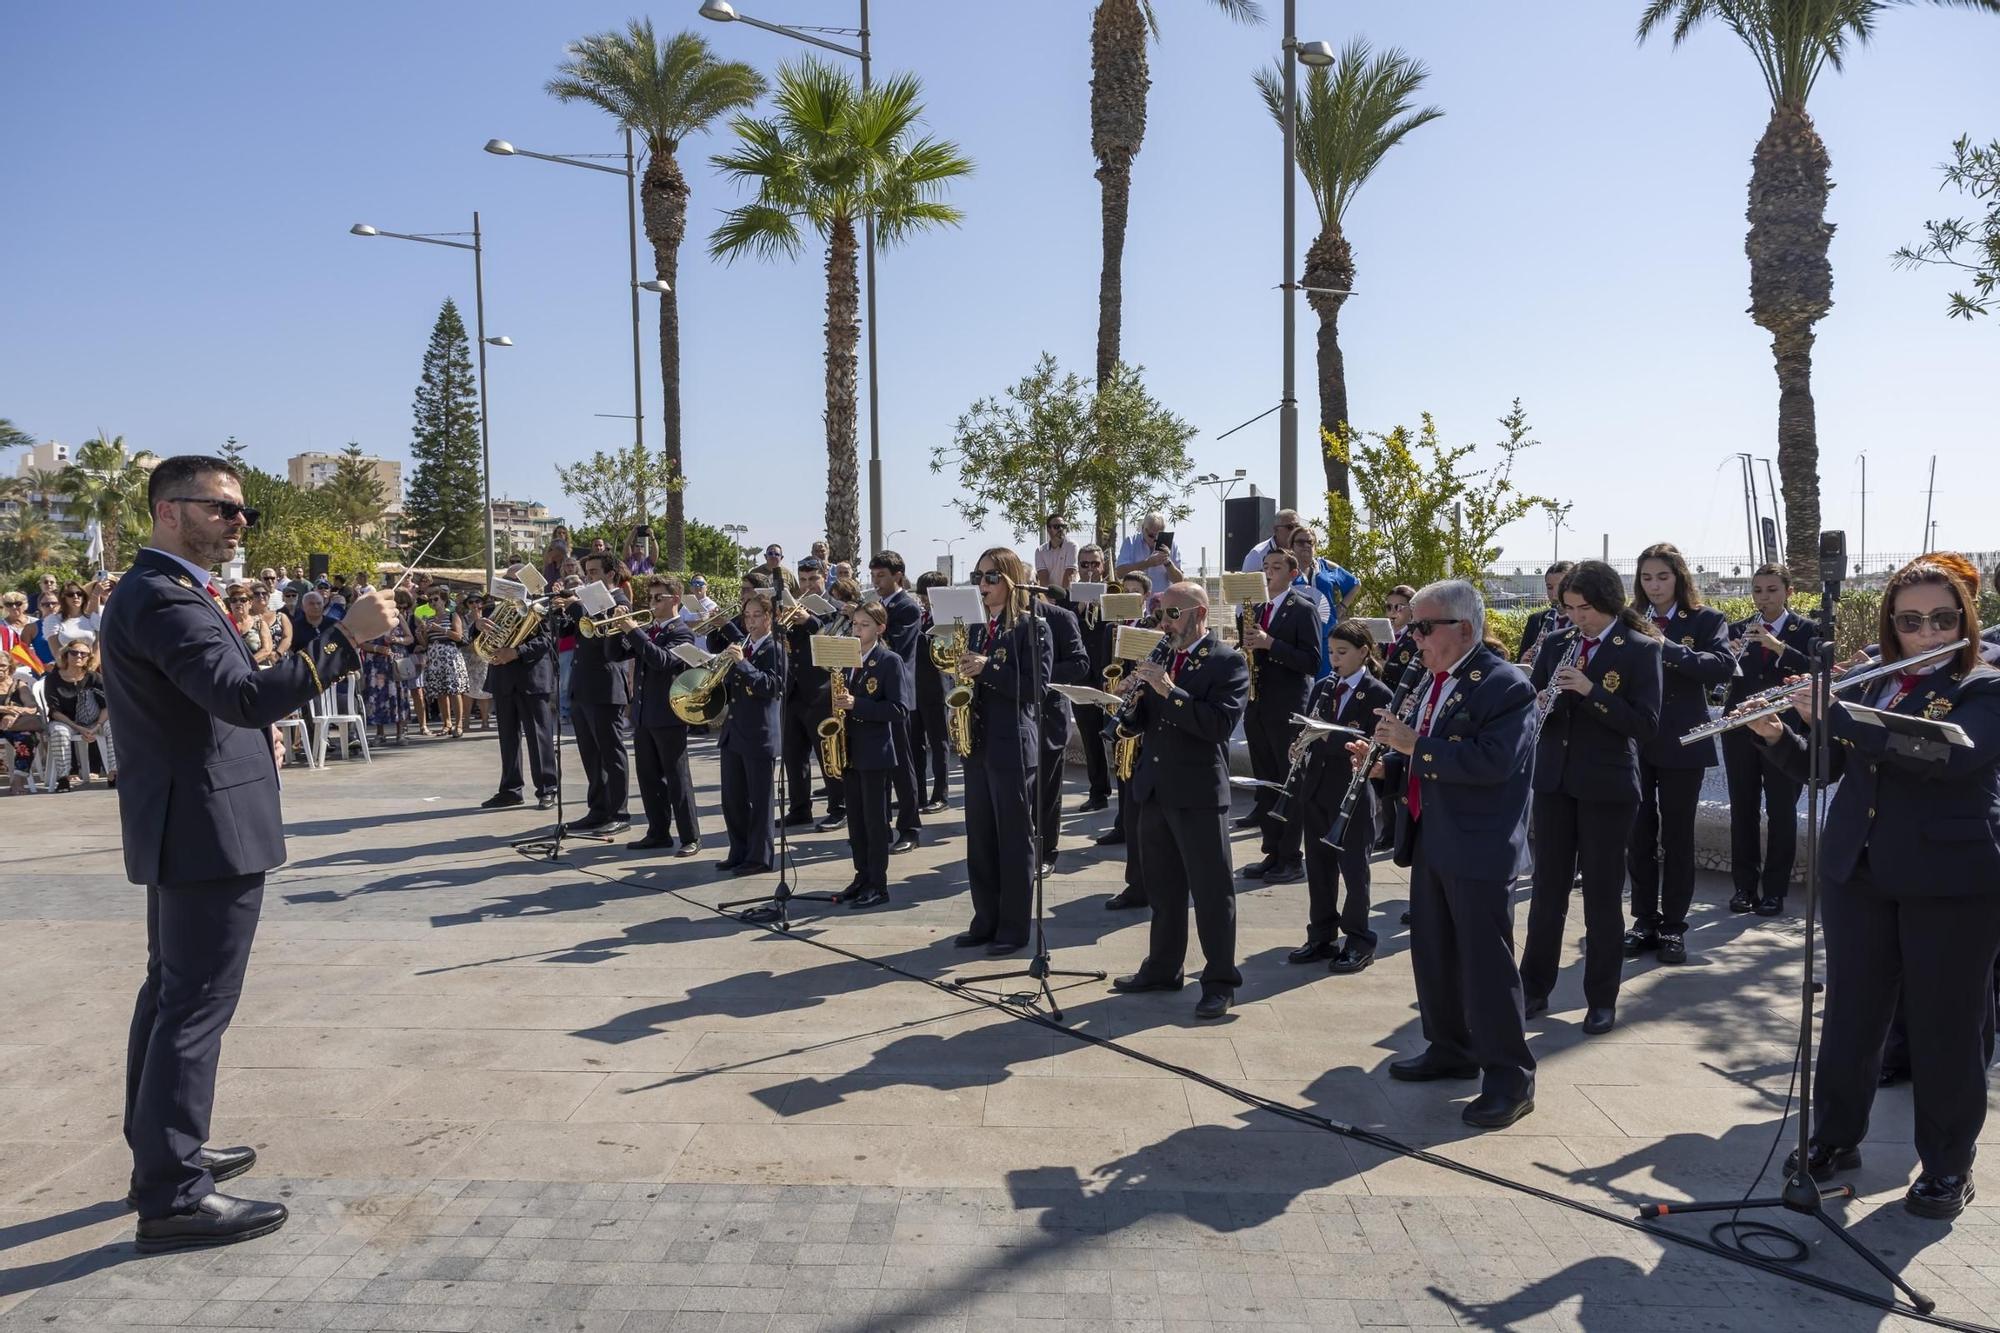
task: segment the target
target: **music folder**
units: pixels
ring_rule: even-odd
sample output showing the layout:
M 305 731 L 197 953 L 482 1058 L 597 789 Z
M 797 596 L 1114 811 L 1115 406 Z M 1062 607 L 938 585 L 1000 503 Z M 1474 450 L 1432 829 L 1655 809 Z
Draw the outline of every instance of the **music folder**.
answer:
M 1067 594 L 1072 602 L 1079 605 L 1097 602 L 1107 593 L 1108 585 L 1102 582 L 1085 582 L 1079 581 L 1071 584 L 1067 590 Z
M 1219 581 L 1222 600 L 1236 606 L 1240 609 L 1265 603 L 1271 599 L 1263 573 L 1232 572 L 1222 574 Z
M 817 634 L 809 638 L 811 660 L 813 667 L 824 669 L 858 668 L 863 660 L 858 637 Z
M 930 589 L 928 595 L 934 625 L 941 629 L 951 626 L 956 619 L 968 626 L 984 625 L 988 619 L 979 590 L 961 586 L 940 586 Z
M 1879 728 L 1889 733 L 1886 739 L 1887 748 L 1892 752 L 1930 763 L 1948 763 L 1951 747 L 1972 748 L 1974 743 L 1961 726 L 1948 721 L 1882 710 L 1837 700 L 1837 704 L 1855 721 Z
M 711 661 L 714 655 L 706 652 L 690 642 L 676 645 L 670 650 L 674 656 L 691 666 L 701 666 Z

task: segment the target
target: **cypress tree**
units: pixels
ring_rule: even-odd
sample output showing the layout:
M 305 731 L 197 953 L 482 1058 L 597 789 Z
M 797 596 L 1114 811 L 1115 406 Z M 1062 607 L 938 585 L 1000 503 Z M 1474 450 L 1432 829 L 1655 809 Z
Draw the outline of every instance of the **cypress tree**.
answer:
M 415 466 L 405 502 L 407 526 L 424 542 L 443 529 L 426 563 L 472 567 L 484 561 L 479 406 L 466 328 L 453 301 L 447 298 L 433 327 L 414 400 L 412 456 Z

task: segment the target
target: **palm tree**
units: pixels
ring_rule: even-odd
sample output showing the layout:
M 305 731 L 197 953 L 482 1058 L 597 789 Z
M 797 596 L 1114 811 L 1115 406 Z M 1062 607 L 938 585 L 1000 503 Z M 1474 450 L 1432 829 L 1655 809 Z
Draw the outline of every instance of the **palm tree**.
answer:
M 1096 0 L 1092 25 L 1091 138 L 1101 190 L 1102 251 L 1095 383 L 1108 386 L 1116 381 L 1122 350 L 1122 261 L 1129 211 L 1132 162 L 1140 150 L 1146 127 L 1147 95 L 1150 84 L 1146 43 L 1149 36 L 1157 40 L 1160 32 L 1152 0 Z M 1256 0 L 1208 0 L 1228 17 L 1245 22 L 1262 22 L 1262 10 Z M 1115 515 L 1107 498 L 1099 497 L 1096 517 L 1097 541 L 1110 542 Z
M 949 183 L 970 174 L 974 166 L 955 144 L 927 136 L 911 137 L 922 111 L 920 81 L 901 74 L 862 93 L 849 75 L 811 57 L 780 69 L 772 119 L 734 118 L 740 149 L 713 158 L 714 165 L 736 181 L 756 185 L 757 199 L 728 212 L 710 242 L 710 254 L 728 261 L 746 253 L 766 258 L 799 255 L 807 228 L 826 243 L 826 437 L 828 461 L 826 532 L 833 559 L 852 561 L 859 555 L 859 498 L 856 435 L 856 354 L 859 332 L 856 224 L 873 213 L 878 245 L 885 250 L 933 227 L 958 224 L 963 213 L 940 197 Z
M 26 481 L 29 489 L 36 497 L 36 507 L 44 520 L 50 517 L 52 499 L 63 493 L 63 469 L 49 469 L 30 467 L 23 472 L 22 479 Z
M 108 439 L 101 436 L 81 445 L 71 466 L 60 473 L 59 490 L 75 508 L 75 517 L 87 521 L 95 518 L 102 530 L 104 567 L 118 569 L 119 542 L 132 515 L 145 510 L 145 496 L 155 456 L 146 451 L 130 455 L 121 436 Z
M 1302 285 L 1312 290 L 1307 297 L 1320 322 L 1317 343 L 1321 437 L 1336 436 L 1349 424 L 1348 395 L 1338 333 L 1338 315 L 1357 274 L 1342 222 L 1357 192 L 1387 153 L 1415 129 L 1445 114 L 1435 105 L 1413 110 L 1412 101 L 1428 77 L 1427 67 L 1395 48 L 1375 54 L 1364 40 L 1349 42 L 1332 68 L 1311 68 L 1297 113 L 1296 158 L 1321 219 L 1321 230 L 1308 248 Z M 1253 76 L 1268 107 L 1281 126 L 1284 119 L 1283 68 Z M 1348 465 L 1331 451 L 1322 451 L 1328 492 L 1349 499 Z
M 704 38 L 686 30 L 660 44 L 649 19 L 634 19 L 625 33 L 603 32 L 576 42 L 546 91 L 561 101 L 584 101 L 601 108 L 643 140 L 647 159 L 639 184 L 644 229 L 654 254 L 656 276 L 670 284 L 660 302 L 660 347 L 662 386 L 662 451 L 672 481 L 667 490 L 663 550 L 668 568 L 685 568 L 685 521 L 677 280 L 678 252 L 685 234 L 689 186 L 675 155 L 682 140 L 706 129 L 723 114 L 753 105 L 766 89 L 762 75 L 746 63 L 717 60 Z M 643 456 L 634 459 L 636 476 L 647 476 Z
M 17 447 L 32 448 L 35 442 L 30 434 L 15 425 L 10 419 L 0 417 L 0 452 Z
M 1824 219 L 1831 185 L 1829 154 L 1807 110 L 1808 95 L 1825 67 L 1841 70 L 1850 48 L 1865 45 L 1884 12 L 1916 0 L 1649 0 L 1637 29 L 1641 41 L 1673 19 L 1672 42 L 1677 47 L 1706 19 L 1717 19 L 1748 47 L 1759 65 L 1773 109 L 1754 154 L 1748 206 L 1751 317 L 1771 335 L 1779 389 L 1777 454 L 1785 500 L 1788 561 L 1796 578 L 1817 582 L 1820 519 L 1816 424 L 1810 377 L 1815 325 L 1831 309 L 1831 270 L 1828 252 L 1834 227 Z M 1930 0 L 1999 13 L 2000 0 Z
M 0 551 L 6 552 L 4 563 L 16 569 L 34 569 L 67 563 L 71 557 L 71 544 L 58 527 L 34 510 L 23 505 L 0 517 Z

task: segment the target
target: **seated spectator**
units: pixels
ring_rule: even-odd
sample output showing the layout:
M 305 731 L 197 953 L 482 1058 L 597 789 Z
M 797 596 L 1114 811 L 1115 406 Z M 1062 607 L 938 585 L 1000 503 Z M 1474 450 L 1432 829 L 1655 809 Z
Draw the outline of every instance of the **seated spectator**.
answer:
M 4 693 L 0 693 L 0 748 L 6 759 L 9 778 L 9 795 L 25 792 L 37 745 L 45 742 L 45 723 L 40 710 L 33 697 L 34 670 L 20 665 L 7 676 Z
M 245 581 L 231 584 L 224 596 L 225 611 L 244 640 L 258 666 L 267 666 L 277 658 L 266 624 L 255 608 L 253 597 L 253 586 Z
M 57 791 L 69 791 L 77 777 L 86 783 L 100 773 L 111 787 L 116 785 L 116 767 L 111 738 L 108 702 L 95 660 L 95 638 L 72 639 L 63 644 L 57 669 L 43 681 L 51 729 L 58 731 L 74 764 L 74 774 L 60 749 L 58 761 L 65 770 L 58 775 Z
M 16 645 L 29 646 L 39 628 L 29 619 L 27 595 L 17 590 L 10 590 L 0 596 L 0 661 L 4 661 Z

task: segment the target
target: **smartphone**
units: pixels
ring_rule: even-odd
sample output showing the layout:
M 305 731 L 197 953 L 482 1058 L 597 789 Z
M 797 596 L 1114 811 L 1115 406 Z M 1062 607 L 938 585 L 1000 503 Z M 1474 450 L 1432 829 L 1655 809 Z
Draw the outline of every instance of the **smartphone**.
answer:
M 1155 542 L 1155 551 L 1171 551 L 1174 546 L 1175 534 L 1173 530 L 1164 530 Z

